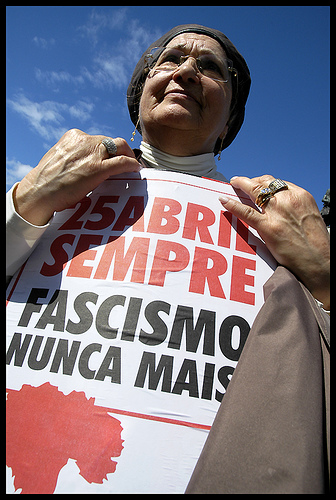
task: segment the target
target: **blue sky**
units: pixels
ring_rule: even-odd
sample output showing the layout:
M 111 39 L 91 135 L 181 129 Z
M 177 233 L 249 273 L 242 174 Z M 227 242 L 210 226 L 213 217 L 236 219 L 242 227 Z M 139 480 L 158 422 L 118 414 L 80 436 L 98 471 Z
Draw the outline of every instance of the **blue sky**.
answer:
M 268 173 L 300 185 L 312 193 L 321 209 L 321 200 L 330 184 L 330 10 L 328 6 L 278 7 L 214 7 L 167 6 L 59 7 L 19 7 L 6 8 L 7 40 L 6 56 L 7 76 L 7 190 L 37 164 L 46 151 L 70 128 L 78 128 L 90 134 L 101 134 L 113 137 L 124 137 L 128 142 L 134 127 L 129 119 L 126 101 L 126 90 L 135 65 L 143 51 L 155 40 L 175 25 L 186 23 L 198 23 L 221 30 L 228 36 L 245 58 L 251 71 L 252 83 L 244 125 L 235 140 L 223 153 L 217 169 L 229 178 L 234 175 L 245 175 L 251 177 Z M 139 145 L 141 137 L 137 132 L 134 147 Z

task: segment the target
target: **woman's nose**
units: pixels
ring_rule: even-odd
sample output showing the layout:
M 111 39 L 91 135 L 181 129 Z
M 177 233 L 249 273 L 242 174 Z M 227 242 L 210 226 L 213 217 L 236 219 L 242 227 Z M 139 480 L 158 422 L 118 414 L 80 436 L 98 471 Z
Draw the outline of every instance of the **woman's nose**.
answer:
M 182 81 L 195 83 L 199 83 L 199 78 L 198 74 L 199 72 L 195 58 L 191 57 L 188 57 L 175 71 L 172 76 L 173 80 L 177 81 L 182 79 Z

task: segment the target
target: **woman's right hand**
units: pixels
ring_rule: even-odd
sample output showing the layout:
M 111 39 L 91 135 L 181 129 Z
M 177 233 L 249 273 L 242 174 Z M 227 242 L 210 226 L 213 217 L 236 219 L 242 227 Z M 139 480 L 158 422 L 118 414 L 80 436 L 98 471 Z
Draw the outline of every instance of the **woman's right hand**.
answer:
M 100 135 L 91 136 L 77 129 L 70 129 L 61 138 L 43 157 L 37 166 L 28 173 L 20 182 L 14 192 L 14 204 L 16 210 L 22 218 L 37 226 L 44 226 L 49 220 L 55 211 L 61 211 L 74 205 L 111 175 L 115 175 L 128 172 L 137 172 L 141 167 L 136 159 L 133 151 L 124 139 L 120 138 L 113 139 L 117 147 L 117 156 L 110 157 L 105 146 L 100 142 L 107 137 Z

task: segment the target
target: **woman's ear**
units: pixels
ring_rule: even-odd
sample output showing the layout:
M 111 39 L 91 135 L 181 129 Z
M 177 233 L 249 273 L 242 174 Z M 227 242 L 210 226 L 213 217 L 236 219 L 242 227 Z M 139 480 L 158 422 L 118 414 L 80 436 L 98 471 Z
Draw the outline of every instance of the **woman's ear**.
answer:
M 228 123 L 227 123 L 224 128 L 222 132 L 219 136 L 216 142 L 214 150 L 214 153 L 215 157 L 218 153 L 219 155 L 218 159 L 220 160 L 220 153 L 222 149 L 223 143 L 224 140 L 227 134 L 229 127 Z
M 219 139 L 221 139 L 221 142 L 223 142 L 227 134 L 229 128 L 228 121 L 224 128 L 223 132 L 220 134 Z

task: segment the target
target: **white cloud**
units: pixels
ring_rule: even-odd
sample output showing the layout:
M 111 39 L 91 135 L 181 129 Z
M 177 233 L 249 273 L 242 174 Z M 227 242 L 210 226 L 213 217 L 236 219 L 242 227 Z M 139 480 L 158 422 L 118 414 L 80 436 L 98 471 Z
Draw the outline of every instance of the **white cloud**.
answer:
M 11 186 L 22 179 L 33 167 L 29 165 L 21 163 L 21 162 L 15 159 L 10 160 L 6 157 L 6 190 L 10 189 Z
M 146 48 L 150 45 L 164 33 L 155 28 L 149 29 L 141 25 L 137 19 L 133 19 L 129 21 L 129 22 L 125 39 L 122 37 L 120 41 L 120 47 L 124 57 L 128 59 L 133 71 L 135 65 Z
M 88 68 L 83 68 L 83 76 L 96 88 L 109 88 L 114 87 L 121 88 L 125 87 L 128 82 L 129 77 L 129 73 L 126 68 L 124 59 L 120 56 L 112 56 L 99 54 L 94 60 L 93 68 L 89 70 Z
M 19 113 L 41 137 L 47 140 L 58 141 L 61 136 L 70 128 L 76 125 L 74 123 L 69 126 L 65 123 L 68 115 L 82 123 L 90 119 L 94 104 L 82 100 L 77 102 L 71 106 L 67 104 L 54 101 L 50 101 L 34 102 L 22 94 L 19 94 L 12 99 L 8 99 L 8 103 L 12 109 Z
M 37 67 L 35 70 L 35 76 L 38 81 L 45 83 L 49 86 L 56 86 L 62 83 L 69 83 L 77 85 L 80 85 L 84 83 L 84 79 L 83 75 L 79 75 L 75 76 L 71 75 L 68 71 L 43 71 Z
M 93 45 L 96 46 L 104 30 L 122 29 L 124 26 L 126 20 L 127 22 L 127 8 L 120 8 L 122 9 L 114 10 L 109 12 L 105 10 L 106 11 L 98 12 L 93 9 L 87 21 L 84 25 L 78 27 L 77 30 L 82 36 L 88 38 Z
M 91 112 L 92 112 L 94 108 L 94 104 L 92 103 L 87 102 L 83 101 L 78 101 L 76 104 L 69 107 L 68 110 L 71 116 L 78 119 L 82 122 L 88 121 L 91 117 Z
M 83 38 L 79 41 L 84 45 L 84 38 L 89 43 L 92 50 L 85 48 L 87 52 L 85 67 L 74 69 L 58 70 L 35 68 L 35 77 L 38 82 L 47 86 L 60 95 L 65 89 L 60 86 L 67 86 L 71 89 L 64 99 L 68 104 L 54 100 L 46 100 L 42 101 L 37 98 L 30 99 L 22 92 L 7 100 L 8 106 L 20 115 L 38 135 L 44 139 L 44 145 L 49 146 L 58 140 L 70 128 L 79 128 L 89 130 L 97 130 L 98 126 L 93 118 L 94 103 L 86 98 L 70 100 L 72 95 L 76 95 L 90 85 L 97 89 L 110 91 L 116 89 L 125 95 L 127 86 L 134 68 L 142 53 L 161 33 L 154 27 L 143 26 L 137 19 L 132 19 L 130 10 L 125 8 L 104 11 L 102 8 L 99 12 L 93 9 L 86 23 L 74 30 Z M 55 43 L 54 39 L 46 39 L 39 37 L 34 37 L 33 41 L 38 47 L 46 48 Z M 99 93 L 95 101 L 99 104 Z
M 97 12 L 93 10 L 86 24 L 79 27 L 78 31 L 92 43 L 95 49 L 93 58 L 91 64 L 82 69 L 81 76 L 90 81 L 93 86 L 97 88 L 109 88 L 113 87 L 122 88 L 127 86 L 135 66 L 144 50 L 156 39 L 163 35 L 158 29 L 145 27 L 136 19 L 132 19 L 129 13 L 129 9 L 122 8 L 117 10 Z M 114 43 L 106 42 L 112 37 L 106 32 L 111 30 Z M 117 39 L 117 33 L 121 34 Z
M 35 76 L 38 81 L 45 84 L 55 92 L 59 91 L 60 85 L 68 85 L 85 88 L 85 84 L 89 83 L 95 88 L 111 90 L 113 88 L 121 89 L 127 87 L 134 68 L 144 50 L 163 33 L 154 27 L 143 26 L 138 20 L 131 17 L 130 9 L 125 8 L 97 11 L 93 9 L 88 18 L 86 23 L 78 27 L 76 31 L 82 38 L 89 42 L 92 52 L 85 66 L 77 70 L 77 74 L 72 74 L 68 71 L 43 70 L 39 68 L 35 69 Z M 40 46 L 45 46 L 47 41 L 38 37 L 34 37 L 35 43 Z
M 66 128 L 62 127 L 61 123 L 64 119 L 60 112 L 64 105 L 53 101 L 44 101 L 40 103 L 36 102 L 30 100 L 21 93 L 12 100 L 10 98 L 7 103 L 17 112 L 28 121 L 31 126 L 39 135 L 48 140 L 53 139 L 58 140 L 66 130 Z
M 34 36 L 36 37 L 33 38 L 33 42 L 39 47 L 43 49 L 47 49 L 50 45 L 51 46 L 55 44 L 55 39 L 53 38 L 51 38 L 47 40 L 41 37 Z

